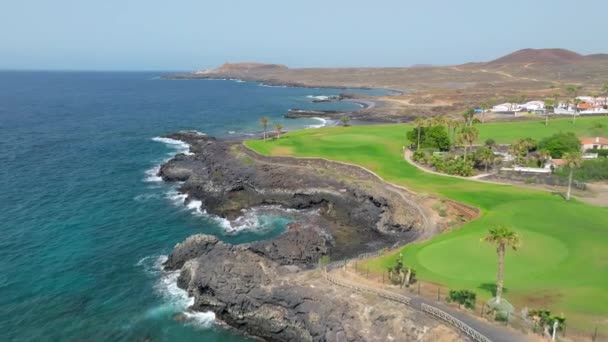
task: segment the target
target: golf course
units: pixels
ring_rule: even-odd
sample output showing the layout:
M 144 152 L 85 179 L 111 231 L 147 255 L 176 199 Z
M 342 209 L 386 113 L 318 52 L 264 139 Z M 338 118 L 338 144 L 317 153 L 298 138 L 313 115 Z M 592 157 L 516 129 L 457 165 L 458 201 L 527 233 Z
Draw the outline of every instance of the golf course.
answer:
M 547 308 L 557 314 L 563 313 L 567 317 L 569 327 L 579 331 L 591 331 L 597 326 L 601 334 L 608 335 L 608 208 L 589 205 L 576 200 L 566 201 L 561 195 L 517 186 L 492 184 L 425 173 L 402 159 L 402 149 L 406 142 L 406 133 L 414 126 L 402 124 L 366 126 L 331 127 L 290 132 L 275 140 L 252 140 L 244 143 L 261 154 L 304 157 L 319 157 L 356 164 L 368 168 L 389 182 L 404 186 L 420 194 L 430 194 L 455 200 L 479 208 L 482 213 L 479 218 L 430 240 L 405 246 L 401 251 L 405 264 L 414 268 L 419 279 L 445 286 L 451 289 L 469 289 L 486 299 L 492 297 L 491 290 L 496 280 L 496 248 L 480 241 L 490 228 L 502 224 L 512 227 L 521 236 L 522 246 L 518 251 L 507 250 L 505 262 L 505 297 L 518 308 Z M 551 120 L 546 127 L 543 121 L 532 121 L 479 124 L 479 144 L 491 137 L 498 143 L 509 143 L 517 139 L 530 137 L 537 140 L 558 132 L 575 132 L 579 137 L 608 136 L 608 118 L 604 117 L 578 118 L 574 124 L 568 118 Z M 369 261 L 369 266 L 379 272 L 394 264 L 397 253 Z

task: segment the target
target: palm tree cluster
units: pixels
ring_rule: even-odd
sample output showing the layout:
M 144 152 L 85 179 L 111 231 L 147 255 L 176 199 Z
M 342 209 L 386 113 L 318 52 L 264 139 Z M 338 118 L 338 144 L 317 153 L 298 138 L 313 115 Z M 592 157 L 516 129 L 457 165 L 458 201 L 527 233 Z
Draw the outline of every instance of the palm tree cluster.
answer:
M 270 125 L 270 121 L 268 117 L 264 116 L 265 117 L 260 118 L 260 124 L 263 128 L 263 140 L 266 141 L 267 139 L 267 134 L 268 126 Z M 279 123 L 275 123 L 274 127 L 276 132 L 276 139 L 279 139 L 282 132 L 283 126 Z

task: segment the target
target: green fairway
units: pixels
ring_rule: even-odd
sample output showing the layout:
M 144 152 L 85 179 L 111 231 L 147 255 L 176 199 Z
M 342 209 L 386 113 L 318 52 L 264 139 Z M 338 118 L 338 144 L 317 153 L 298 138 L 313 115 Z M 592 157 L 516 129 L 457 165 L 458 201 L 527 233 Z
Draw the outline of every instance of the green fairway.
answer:
M 494 123 L 490 123 L 477 126 L 480 131 L 479 142 L 484 142 L 487 138 L 492 138 L 499 143 L 512 143 L 515 139 L 530 137 L 539 140 L 554 133 L 561 131 L 566 132 L 573 132 L 580 137 L 608 136 L 608 117 L 603 116 L 599 117 L 589 117 L 577 118 L 575 124 L 571 124 L 571 119 L 565 118 L 553 119 L 549 121 L 549 125 L 545 128 L 544 120 L 538 121 L 533 121 Z
M 497 224 L 512 225 L 520 233 L 523 243 L 521 251 L 507 251 L 505 277 L 506 297 L 518 306 L 545 306 L 557 313 L 565 313 L 573 326 L 586 331 L 608 318 L 608 208 L 595 207 L 577 201 L 567 202 L 557 195 L 513 186 L 496 185 L 425 173 L 401 159 L 402 147 L 405 143 L 405 132 L 412 126 L 402 125 L 382 125 L 377 126 L 335 127 L 294 132 L 287 134 L 278 141 L 247 141 L 247 145 L 263 154 L 320 157 L 359 164 L 372 170 L 387 180 L 422 193 L 431 193 L 475 206 L 482 210 L 482 217 L 452 232 L 440 235 L 429 241 L 407 246 L 402 251 L 406 264 L 414 267 L 421 279 L 442 284 L 454 289 L 473 289 L 486 298 L 490 296 L 488 287 L 495 282 L 496 264 L 495 248 L 479 241 L 489 228 Z M 499 123 L 479 125 L 481 141 L 491 137 L 501 144 L 529 136 L 536 139 L 561 131 L 574 131 L 580 136 L 607 135 L 608 117 L 578 118 L 574 126 L 567 119 L 553 120 L 547 128 L 540 122 Z M 383 271 L 395 262 L 395 256 L 374 259 L 369 265 Z M 601 132 L 590 131 L 595 122 L 602 124 Z

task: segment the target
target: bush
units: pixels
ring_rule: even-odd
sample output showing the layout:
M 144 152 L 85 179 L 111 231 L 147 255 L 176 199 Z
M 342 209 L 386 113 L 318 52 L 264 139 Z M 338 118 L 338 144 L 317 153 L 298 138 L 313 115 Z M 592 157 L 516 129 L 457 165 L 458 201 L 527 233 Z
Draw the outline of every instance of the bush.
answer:
M 319 265 L 319 267 L 323 267 L 327 266 L 330 262 L 330 256 L 328 255 L 324 255 L 320 257 L 318 261 Z
M 458 175 L 467 177 L 473 175 L 473 170 L 474 162 L 470 159 L 465 159 L 461 157 L 455 157 L 451 155 L 449 156 L 433 156 L 431 163 L 432 165 L 437 171 L 452 175 Z
M 425 160 L 426 155 L 423 151 L 419 150 L 418 150 L 414 152 L 412 158 L 415 162 L 424 162 Z
M 448 302 L 454 302 L 464 306 L 465 308 L 474 309 L 476 301 L 476 293 L 468 290 L 457 290 L 459 291 L 450 290 L 447 299 Z
M 581 150 L 581 145 L 579 140 L 574 133 L 570 132 L 566 133 L 560 132 L 548 137 L 541 140 L 538 145 L 538 149 L 542 149 L 546 150 L 550 153 L 552 158 L 561 158 L 564 153 L 569 152 L 577 152 Z
M 549 333 L 552 334 L 555 322 L 558 323 L 557 327 L 557 331 L 562 331 L 565 326 L 566 318 L 561 316 L 551 315 L 550 311 L 546 309 L 537 309 L 533 310 L 528 310 L 527 317 L 532 320 L 533 323 L 539 332 L 543 331 L 545 327 L 548 328 Z
M 420 148 L 432 148 L 441 151 L 448 151 L 450 148 L 450 142 L 448 134 L 446 128 L 443 126 L 432 126 L 428 127 L 420 127 Z M 418 128 L 416 127 L 406 133 L 407 139 L 415 146 L 417 145 L 418 133 Z
M 575 180 L 582 181 L 595 181 L 608 180 L 608 158 L 602 158 L 598 159 L 584 160 L 580 168 L 574 170 L 573 176 Z M 558 177 L 563 178 L 567 178 L 569 173 L 569 169 L 565 167 L 557 170 L 555 173 Z
M 598 155 L 598 157 L 607 158 L 608 156 L 608 149 L 589 149 L 585 152 L 588 153 L 597 153 Z
M 395 285 L 400 285 L 400 287 L 404 286 L 409 287 L 409 285 L 415 283 L 416 279 L 416 273 L 414 269 L 408 267 L 403 264 L 402 255 L 400 254 L 396 262 L 395 266 L 388 268 L 388 277 L 391 282 Z

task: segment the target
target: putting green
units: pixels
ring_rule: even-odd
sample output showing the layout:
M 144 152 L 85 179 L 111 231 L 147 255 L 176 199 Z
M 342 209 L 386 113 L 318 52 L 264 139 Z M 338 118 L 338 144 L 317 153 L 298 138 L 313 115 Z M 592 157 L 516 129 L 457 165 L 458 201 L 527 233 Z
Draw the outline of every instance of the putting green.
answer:
M 483 235 L 479 234 L 468 234 L 458 236 L 442 241 L 424 246 L 416 255 L 417 262 L 433 273 L 444 277 L 482 283 L 493 283 L 495 279 L 497 257 L 495 248 L 487 243 L 480 240 Z M 505 258 L 506 282 L 524 280 L 532 275 L 555 270 L 568 256 L 569 250 L 564 243 L 545 234 L 541 234 L 528 231 L 519 231 L 522 239 L 525 243 L 516 253 L 508 249 Z

